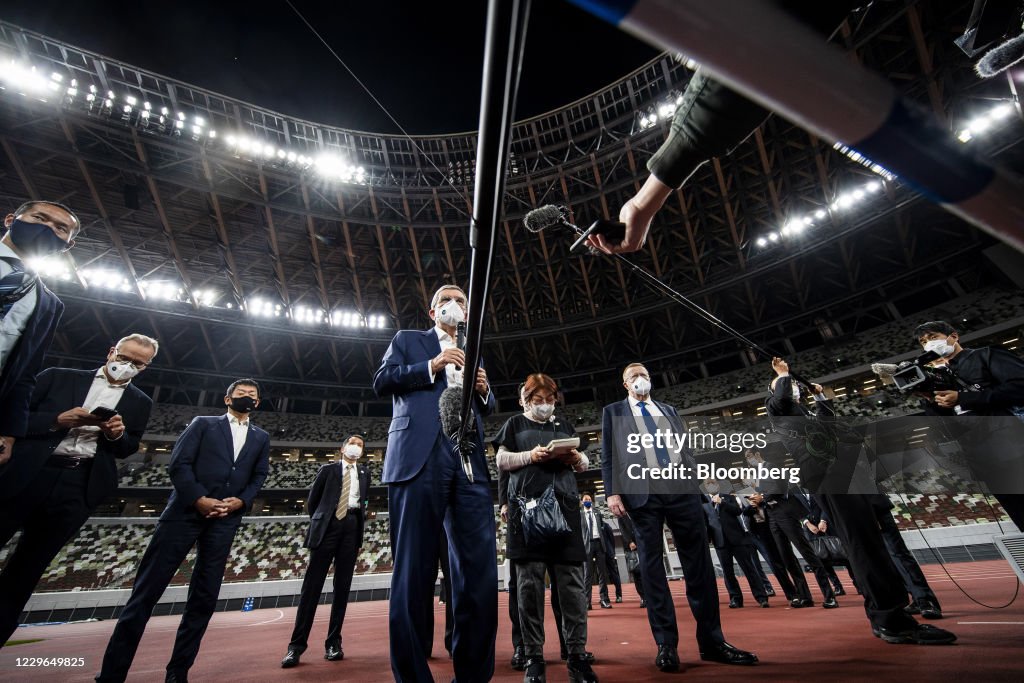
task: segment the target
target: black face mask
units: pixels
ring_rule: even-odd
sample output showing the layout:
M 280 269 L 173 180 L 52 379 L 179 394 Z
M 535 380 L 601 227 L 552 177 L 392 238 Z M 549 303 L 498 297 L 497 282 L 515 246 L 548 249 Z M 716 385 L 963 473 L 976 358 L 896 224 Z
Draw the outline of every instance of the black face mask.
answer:
M 252 411 L 256 406 L 256 399 L 246 396 L 240 397 L 232 397 L 230 404 L 231 409 L 239 413 L 247 413 Z
M 64 252 L 69 248 L 68 244 L 59 238 L 47 224 L 33 223 L 15 219 L 9 229 L 12 242 L 19 251 L 29 257 L 41 257 Z

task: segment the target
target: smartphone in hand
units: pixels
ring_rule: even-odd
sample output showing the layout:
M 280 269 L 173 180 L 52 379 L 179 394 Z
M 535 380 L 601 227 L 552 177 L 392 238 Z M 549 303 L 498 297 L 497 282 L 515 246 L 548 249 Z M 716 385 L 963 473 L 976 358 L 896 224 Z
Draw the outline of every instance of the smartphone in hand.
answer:
M 98 406 L 91 411 L 90 410 L 91 414 L 105 421 L 110 419 L 114 416 L 118 414 L 116 410 L 106 407 Z

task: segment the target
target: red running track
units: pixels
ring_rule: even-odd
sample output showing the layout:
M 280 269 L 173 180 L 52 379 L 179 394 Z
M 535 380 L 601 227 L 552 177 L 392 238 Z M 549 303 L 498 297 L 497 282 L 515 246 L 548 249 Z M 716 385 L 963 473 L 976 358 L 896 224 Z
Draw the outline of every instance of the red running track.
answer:
M 826 680 L 912 681 L 1000 681 L 1021 680 L 1024 649 L 1024 596 L 1007 609 L 991 610 L 975 604 L 962 594 L 937 564 L 923 568 L 944 609 L 945 618 L 935 624 L 956 632 L 960 640 L 953 646 L 888 645 L 872 636 L 858 595 L 840 597 L 841 609 L 788 609 L 782 596 L 772 599 L 772 609 L 760 609 L 748 594 L 744 609 L 728 609 L 726 594 L 720 582 L 723 628 L 729 642 L 757 653 L 762 661 L 755 667 L 736 667 L 700 662 L 693 636 L 693 622 L 686 606 L 683 582 L 671 582 L 681 629 L 680 656 L 686 681 L 756 679 L 760 681 Z M 387 602 L 363 602 L 350 604 L 344 628 L 345 661 L 325 662 L 320 649 L 329 609 L 320 607 L 308 649 L 298 667 L 284 671 L 280 667 L 293 624 L 294 608 L 215 614 L 190 677 L 195 681 L 392 681 L 388 655 Z M 36 681 L 83 682 L 93 680 L 114 621 L 20 628 L 14 638 L 44 640 L 0 649 L 0 681 Z M 627 583 L 623 603 L 590 612 L 588 648 L 597 655 L 595 670 L 602 681 L 668 680 L 673 676 L 659 672 L 652 663 L 656 652 L 645 615 L 631 586 Z M 951 564 L 946 567 L 972 597 L 991 606 L 1005 604 L 1014 595 L 1018 582 L 1005 560 Z M 162 681 L 179 619 L 178 615 L 152 618 L 128 678 L 129 682 Z M 495 681 L 522 681 L 522 673 L 510 669 L 510 627 L 507 617 L 507 594 L 500 593 Z M 443 649 L 443 608 L 435 609 L 435 658 L 430 662 L 437 681 L 451 681 L 452 667 Z M 558 658 L 558 645 L 550 610 L 546 619 L 548 680 L 567 681 L 564 665 Z M 15 658 L 46 658 L 51 657 L 82 657 L 82 667 L 18 667 Z M 848 591 L 851 587 L 845 573 L 839 571 Z

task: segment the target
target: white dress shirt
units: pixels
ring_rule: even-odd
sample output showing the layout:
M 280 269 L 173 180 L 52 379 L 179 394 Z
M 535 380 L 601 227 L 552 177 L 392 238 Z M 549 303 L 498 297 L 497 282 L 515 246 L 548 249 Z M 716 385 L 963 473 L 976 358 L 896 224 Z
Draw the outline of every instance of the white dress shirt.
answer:
M 244 446 L 249 429 L 249 420 L 247 415 L 242 421 L 238 419 L 233 415 L 228 412 L 227 416 L 232 435 L 234 455 L 234 460 L 236 460 Z
M 95 456 L 99 437 L 102 431 L 96 426 L 83 426 L 70 429 L 67 435 L 54 450 L 54 454 L 66 455 L 81 458 L 91 458 Z M 101 367 L 96 373 L 82 407 L 89 412 L 100 406 L 114 410 L 122 397 L 130 381 L 123 384 L 111 384 Z
M 599 539 L 601 536 L 601 524 L 596 515 L 593 507 L 588 510 L 584 508 L 585 516 L 592 539 Z
M 344 476 L 347 470 L 351 470 L 350 489 L 348 503 L 348 509 L 360 508 L 360 493 L 358 471 L 358 463 L 349 463 L 343 459 L 339 462 L 342 468 L 341 473 L 341 482 L 344 483 Z
M 454 363 L 450 363 L 445 366 L 446 377 L 448 386 L 462 386 L 464 375 L 464 368 L 457 371 Z M 451 336 L 437 325 L 433 329 L 438 338 L 442 351 L 457 347 Z M 430 366 L 431 383 L 435 380 L 434 372 L 432 366 Z
M 28 322 L 35 310 L 39 297 L 39 281 L 20 299 L 14 303 L 8 313 L 0 321 L 0 371 L 2 371 L 8 359 L 17 345 L 18 341 Z M 3 259 L 22 261 L 6 244 L 0 243 L 0 268 L 0 278 L 8 275 L 12 270 L 11 265 Z M 26 263 L 22 262 L 22 267 L 27 269 Z

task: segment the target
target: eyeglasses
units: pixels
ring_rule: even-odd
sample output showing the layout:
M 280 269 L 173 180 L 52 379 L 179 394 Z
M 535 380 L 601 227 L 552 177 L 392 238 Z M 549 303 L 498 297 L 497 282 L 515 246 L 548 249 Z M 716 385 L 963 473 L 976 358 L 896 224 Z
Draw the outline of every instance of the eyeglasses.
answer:
M 135 360 L 120 354 L 115 355 L 115 360 L 123 363 L 127 363 L 140 370 L 146 368 L 150 363 L 148 362 Z
M 533 405 L 549 404 L 553 404 L 557 398 L 553 395 L 540 396 L 535 395 L 530 398 L 529 403 Z

